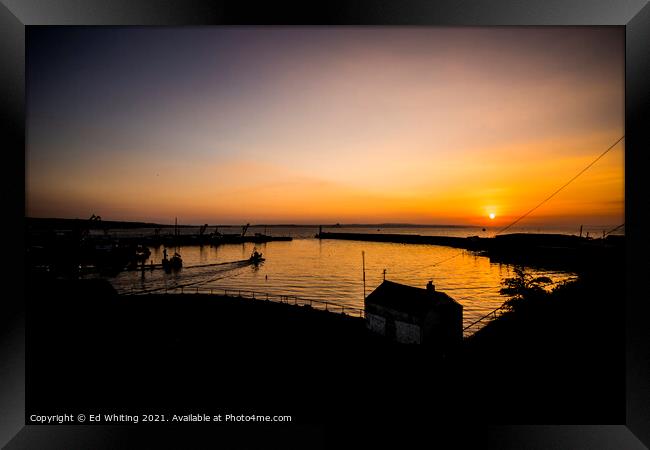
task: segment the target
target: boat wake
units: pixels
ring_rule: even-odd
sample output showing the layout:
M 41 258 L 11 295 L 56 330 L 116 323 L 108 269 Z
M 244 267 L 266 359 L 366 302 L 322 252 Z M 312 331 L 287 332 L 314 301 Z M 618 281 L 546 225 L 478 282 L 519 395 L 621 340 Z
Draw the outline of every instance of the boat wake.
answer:
M 121 274 L 110 281 L 118 293 L 122 295 L 132 295 L 145 294 L 191 287 L 197 287 L 203 284 L 227 278 L 232 278 L 241 275 L 244 269 L 252 264 L 249 260 L 244 260 L 225 263 L 209 264 L 185 267 L 180 272 L 167 273 L 160 271 L 144 271 L 141 275 L 130 273 Z

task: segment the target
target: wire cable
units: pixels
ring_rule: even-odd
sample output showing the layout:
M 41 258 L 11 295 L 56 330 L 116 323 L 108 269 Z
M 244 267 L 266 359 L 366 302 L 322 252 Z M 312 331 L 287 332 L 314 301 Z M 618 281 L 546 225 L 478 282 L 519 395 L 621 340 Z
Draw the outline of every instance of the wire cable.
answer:
M 414 268 L 402 271 L 394 272 L 387 270 L 387 274 L 389 273 L 392 275 L 400 275 L 410 273 L 428 268 L 437 266 L 453 259 L 461 255 L 465 252 L 465 248 L 459 251 L 459 252 L 452 256 L 432 264 Z
M 594 160 L 588 165 L 584 168 L 576 175 L 541 202 L 536 206 L 527 212 L 504 228 L 495 233 L 495 235 L 502 233 L 529 215 L 548 201 L 561 191 L 586 171 L 591 167 L 599 160 L 603 157 L 620 142 L 626 137 L 623 135 L 613 144 L 602 153 Z
M 604 236 L 606 236 L 619 229 L 625 226 L 625 223 L 622 224 L 610 230 L 605 233 L 604 232 Z

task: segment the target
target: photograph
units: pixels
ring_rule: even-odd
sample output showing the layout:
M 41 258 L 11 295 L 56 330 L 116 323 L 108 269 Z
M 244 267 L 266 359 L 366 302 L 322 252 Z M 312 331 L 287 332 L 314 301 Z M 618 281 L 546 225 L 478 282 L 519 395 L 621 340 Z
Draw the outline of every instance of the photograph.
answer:
M 24 268 L 24 425 L 76 425 L 88 430 L 189 428 L 226 434 L 241 444 L 239 433 L 272 432 L 283 436 L 347 430 L 381 440 L 384 430 L 538 425 L 625 424 L 629 419 L 629 332 L 631 196 L 626 150 L 630 53 L 625 25 L 242 25 L 55 24 L 41 21 L 24 29 L 24 234 L 18 267 Z M 36 448 L 25 437 L 6 448 Z
M 623 375 L 618 353 L 623 305 L 611 302 L 622 293 L 624 246 L 624 33 L 620 27 L 480 28 L 295 27 L 103 28 L 36 27 L 27 34 L 26 257 L 29 272 L 28 405 L 40 410 L 64 404 L 76 408 L 98 405 L 140 410 L 151 402 L 185 411 L 202 398 L 202 408 L 250 412 L 280 420 L 322 420 L 346 398 L 357 398 L 352 414 L 382 411 L 384 405 L 407 401 L 391 393 L 390 384 L 399 383 L 408 397 L 421 390 L 421 400 L 438 398 L 455 412 L 478 400 L 484 388 L 511 406 L 493 409 L 494 420 L 570 420 L 585 412 L 608 423 L 624 414 L 622 391 L 613 389 Z M 558 411 L 553 406 L 567 394 L 577 400 Z M 484 405 L 463 414 L 469 417 L 484 414 Z M 439 392 L 440 382 L 464 387 Z M 65 360 L 65 370 L 51 369 Z

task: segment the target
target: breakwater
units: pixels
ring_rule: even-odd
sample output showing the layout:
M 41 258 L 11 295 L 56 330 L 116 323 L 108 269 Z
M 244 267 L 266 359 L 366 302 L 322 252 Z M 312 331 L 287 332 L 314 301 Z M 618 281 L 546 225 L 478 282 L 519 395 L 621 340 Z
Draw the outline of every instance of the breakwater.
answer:
M 316 235 L 320 239 L 328 239 L 351 240 L 378 242 L 403 243 L 406 244 L 421 244 L 440 245 L 461 248 L 472 249 L 479 248 L 479 244 L 483 238 L 475 237 L 469 237 L 465 238 L 461 237 L 445 236 L 428 236 L 413 234 L 399 234 L 379 233 L 375 234 L 365 233 L 347 233 L 321 232 Z
M 608 264 L 614 261 L 622 261 L 626 242 L 624 236 L 613 235 L 598 239 L 591 239 L 574 235 L 519 233 L 500 235 L 493 237 L 479 237 L 429 236 L 413 234 L 384 234 L 319 232 L 316 237 L 320 239 L 329 239 L 362 241 L 445 246 L 468 250 L 489 258 L 495 262 L 536 266 L 559 269 L 580 271 L 595 264 Z

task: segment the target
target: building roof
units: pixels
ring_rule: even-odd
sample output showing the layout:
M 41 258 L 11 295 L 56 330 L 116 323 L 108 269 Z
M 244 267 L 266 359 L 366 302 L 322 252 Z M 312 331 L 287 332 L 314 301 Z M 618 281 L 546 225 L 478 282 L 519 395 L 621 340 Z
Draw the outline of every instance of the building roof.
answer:
M 366 297 L 365 303 L 368 304 L 382 306 L 414 315 L 422 315 L 433 309 L 443 305 L 451 305 L 462 309 L 461 305 L 445 293 L 437 291 L 430 292 L 425 289 L 401 284 L 385 280 L 373 292 Z

